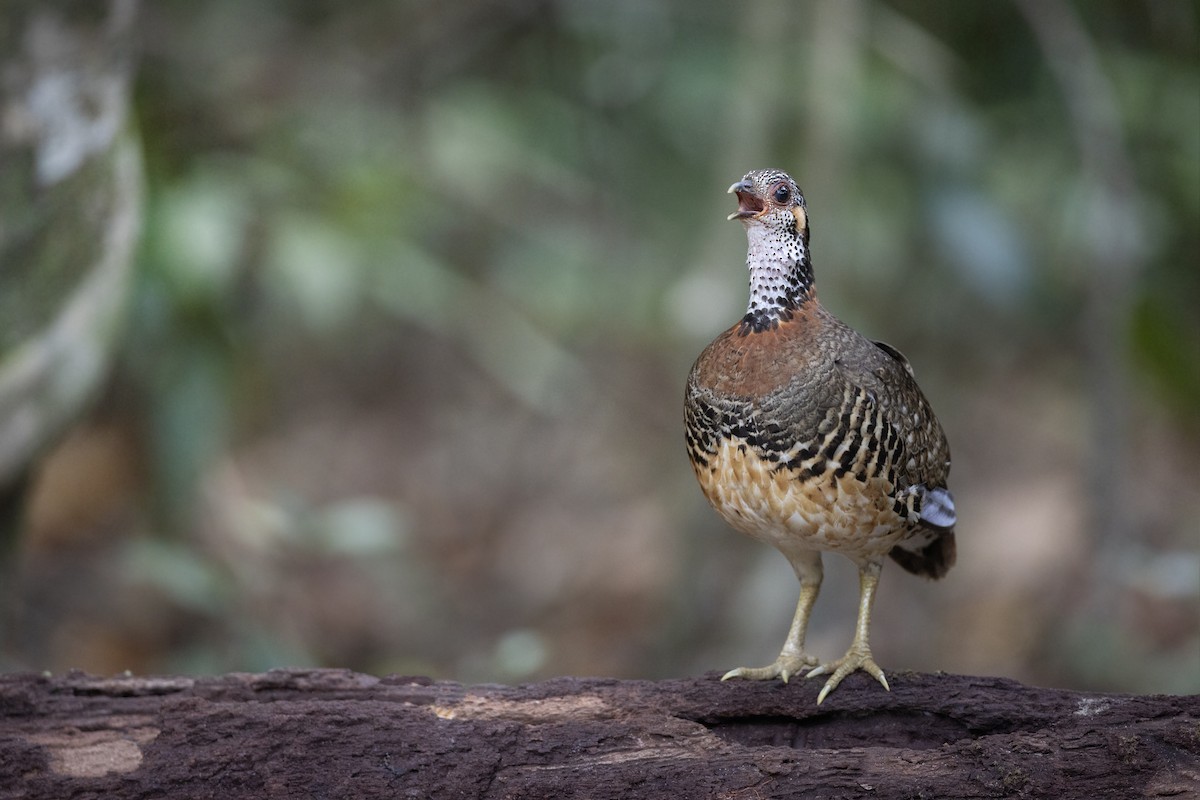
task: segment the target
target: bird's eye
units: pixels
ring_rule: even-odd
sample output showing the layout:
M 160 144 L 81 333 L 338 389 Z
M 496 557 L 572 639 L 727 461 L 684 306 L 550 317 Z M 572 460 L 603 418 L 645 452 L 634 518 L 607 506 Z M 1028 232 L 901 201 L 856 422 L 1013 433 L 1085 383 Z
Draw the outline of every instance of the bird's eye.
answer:
M 785 184 L 781 184 L 776 187 L 773 193 L 774 200 L 781 204 L 786 203 L 790 198 L 790 190 Z

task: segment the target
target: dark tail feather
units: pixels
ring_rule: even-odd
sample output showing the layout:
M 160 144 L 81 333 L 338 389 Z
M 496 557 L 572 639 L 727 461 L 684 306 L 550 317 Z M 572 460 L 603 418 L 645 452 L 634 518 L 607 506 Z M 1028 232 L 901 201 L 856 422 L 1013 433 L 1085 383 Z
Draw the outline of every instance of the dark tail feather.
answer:
M 956 555 L 955 536 L 953 530 L 940 530 L 934 532 L 934 537 L 931 542 L 918 550 L 907 550 L 900 546 L 895 547 L 889 552 L 890 557 L 908 572 L 925 577 L 935 579 L 943 577 L 955 563 Z

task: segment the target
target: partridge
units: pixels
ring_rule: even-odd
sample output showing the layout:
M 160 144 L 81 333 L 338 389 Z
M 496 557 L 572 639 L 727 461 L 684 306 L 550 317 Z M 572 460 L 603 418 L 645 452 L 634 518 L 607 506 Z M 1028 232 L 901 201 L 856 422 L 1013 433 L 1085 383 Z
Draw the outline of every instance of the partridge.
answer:
M 800 580 L 800 594 L 791 627 L 778 658 L 765 668 L 733 668 L 722 677 L 762 680 L 829 675 L 816 700 L 819 704 L 852 672 L 863 669 L 889 690 L 885 675 L 873 658 L 868 642 L 870 616 L 882 564 L 888 555 L 909 573 L 940 579 L 954 563 L 956 513 L 947 484 L 950 456 L 947 440 L 905 357 L 892 346 L 867 339 L 826 310 L 817 299 L 809 248 L 810 229 L 805 200 L 793 178 L 779 170 L 755 170 L 730 187 L 739 207 L 729 218 L 742 222 L 748 238 L 749 301 L 745 315 L 704 349 L 688 375 L 685 400 L 686 443 L 691 463 L 706 498 L 728 525 L 783 552 Z M 852 643 L 842 658 L 824 664 L 804 649 L 809 616 L 822 583 L 822 552 L 840 553 L 858 566 L 860 589 L 857 623 Z

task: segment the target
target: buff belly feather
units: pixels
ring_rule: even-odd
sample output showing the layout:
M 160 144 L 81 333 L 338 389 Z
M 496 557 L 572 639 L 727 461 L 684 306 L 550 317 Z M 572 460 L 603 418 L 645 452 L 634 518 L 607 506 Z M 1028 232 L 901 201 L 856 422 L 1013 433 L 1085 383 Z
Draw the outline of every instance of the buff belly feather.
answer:
M 706 466 L 693 464 L 704 494 L 716 510 L 732 527 L 758 540 L 786 550 L 798 547 L 842 553 L 855 559 L 884 555 L 912 531 L 908 523 L 894 511 L 891 482 L 877 476 L 861 482 L 852 474 L 804 479 L 803 464 L 783 466 L 764 458 L 742 440 L 733 438 L 722 441 Z

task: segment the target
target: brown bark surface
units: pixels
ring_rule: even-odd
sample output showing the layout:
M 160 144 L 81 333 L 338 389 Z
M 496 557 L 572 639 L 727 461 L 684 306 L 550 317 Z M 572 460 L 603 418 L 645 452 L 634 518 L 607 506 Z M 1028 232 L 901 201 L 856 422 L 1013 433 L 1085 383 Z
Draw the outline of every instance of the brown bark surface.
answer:
M 563 678 L 522 686 L 472 686 L 395 676 L 381 679 L 339 670 L 285 670 L 197 679 L 16 675 L 0 676 L 0 798 L 554 798 L 802 798 L 1200 797 L 1200 696 L 1132 696 L 1039 689 L 996 678 L 896 673 L 889 693 L 862 675 L 853 675 L 819 707 L 815 703 L 818 682 L 719 682 L 714 676 L 656 682 Z

